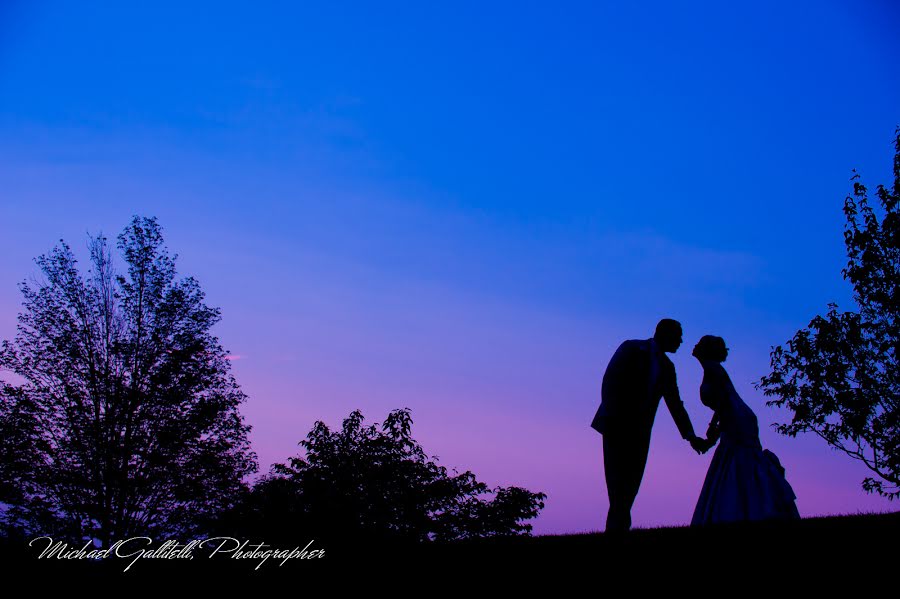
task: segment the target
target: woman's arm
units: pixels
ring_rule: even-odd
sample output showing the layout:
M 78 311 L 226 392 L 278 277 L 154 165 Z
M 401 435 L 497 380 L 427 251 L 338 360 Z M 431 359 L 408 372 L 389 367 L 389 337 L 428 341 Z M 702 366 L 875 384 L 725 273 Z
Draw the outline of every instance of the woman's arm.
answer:
M 720 434 L 720 423 L 719 414 L 715 413 L 712 419 L 709 424 L 706 434 L 707 440 L 710 444 L 710 446 L 715 445 L 719 438 Z

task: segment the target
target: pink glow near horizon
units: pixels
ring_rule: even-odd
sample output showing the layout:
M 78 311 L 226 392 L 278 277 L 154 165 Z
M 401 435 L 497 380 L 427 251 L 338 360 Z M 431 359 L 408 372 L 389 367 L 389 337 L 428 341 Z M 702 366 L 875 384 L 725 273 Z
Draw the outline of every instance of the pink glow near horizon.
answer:
M 368 359 L 367 337 L 347 332 L 333 337 L 311 325 L 304 329 L 311 346 L 294 354 L 291 360 L 260 365 L 249 359 L 234 365 L 250 398 L 244 413 L 255 427 L 254 438 L 263 472 L 270 463 L 298 454 L 297 444 L 319 418 L 335 429 L 352 410 L 360 407 L 368 422 L 381 422 L 391 408 L 411 407 L 414 437 L 446 467 L 472 471 L 488 485 L 515 485 L 547 493 L 546 508 L 534 524 L 536 533 L 580 532 L 603 529 L 607 502 L 602 466 L 601 437 L 587 426 L 599 400 L 599 382 L 605 363 L 621 336 L 591 343 L 591 331 L 579 330 L 578 324 L 532 316 L 529 324 L 507 338 L 501 348 L 485 341 L 493 336 L 491 318 L 478 323 L 479 333 L 457 320 L 452 328 L 438 321 L 416 334 L 397 332 L 396 343 L 379 344 L 380 360 Z M 781 458 L 797 496 L 802 516 L 891 510 L 891 503 L 861 491 L 864 468 L 812 437 L 780 438 L 768 425 L 779 416 L 749 384 L 745 373 L 753 365 L 736 361 L 744 352 L 738 349 L 731 370 L 739 389 L 759 416 L 762 442 Z M 665 405 L 660 403 L 645 480 L 634 509 L 634 526 L 687 525 L 712 453 L 699 457 L 680 439 Z M 674 356 L 683 398 L 698 432 L 704 432 L 711 413 L 697 401 L 700 367 L 683 351 Z M 547 341 L 537 345 L 529 342 L 531 337 L 572 341 L 571 349 Z M 547 326 L 554 333 L 541 336 L 533 327 Z M 355 354 L 354 362 L 340 359 L 345 351 Z M 449 352 L 458 356 L 451 364 L 443 360 Z
M 451 3 L 416 3 L 415 9 L 328 3 L 259 3 L 236 11 L 218 2 L 187 8 L 164 0 L 151 11 L 125 1 L 88 9 L 82 3 L 0 2 L 0 340 L 15 336 L 20 297 L 15 285 L 34 272 L 34 259 L 63 237 L 83 258 L 85 233 L 105 233 L 112 241 L 135 214 L 158 217 L 180 275 L 194 277 L 223 318 L 215 328 L 248 401 L 243 408 L 263 467 L 288 458 L 318 418 L 335 427 L 356 407 L 378 422 L 393 408 L 412 408 L 415 438 L 446 466 L 470 470 L 489 485 L 519 485 L 548 494 L 547 507 L 534 525 L 538 533 L 595 530 L 603 526 L 606 505 L 599 437 L 590 427 L 606 362 L 622 339 L 649 337 L 659 317 L 675 317 L 684 324 L 685 346 L 674 358 L 682 395 L 697 432 L 704 432 L 710 414 L 698 401 L 699 367 L 685 350 L 703 334 L 722 335 L 733 350 L 726 367 L 762 425 L 762 441 L 783 461 L 803 515 L 896 509 L 896 505 L 860 490 L 865 468 L 811 436 L 786 440 L 767 426 L 780 417 L 750 385 L 767 371 L 770 346 L 783 343 L 831 302 L 852 306 L 851 288 L 839 273 L 846 262 L 841 209 L 855 168 L 870 191 L 891 181 L 893 131 L 900 119 L 896 3 L 601 3 L 478 4 L 477 18 Z M 661 405 L 633 522 L 639 526 L 688 523 L 710 457 L 690 452 Z
M 368 422 L 381 422 L 392 408 L 409 407 L 412 411 L 414 437 L 446 467 L 471 471 L 489 485 L 515 485 L 547 493 L 546 508 L 534 524 L 537 533 L 576 532 L 602 529 L 607 505 L 599 435 L 587 426 L 599 401 L 599 383 L 608 358 L 621 339 L 648 336 L 653 324 L 626 312 L 619 318 L 576 318 L 537 306 L 474 292 L 467 293 L 431 282 L 380 282 L 364 271 L 338 276 L 325 264 L 295 259 L 293 276 L 283 281 L 277 293 L 238 293 L 234 290 L 265 288 L 264 281 L 273 280 L 279 266 L 265 256 L 243 259 L 243 267 L 233 254 L 209 263 L 200 246 L 181 265 L 181 271 L 198 275 L 212 304 L 221 306 L 224 318 L 216 328 L 236 377 L 249 398 L 243 409 L 263 473 L 272 465 L 300 452 L 298 444 L 318 419 L 336 428 L 353 409 L 361 409 Z M 760 418 L 762 442 L 778 454 L 798 495 L 798 506 L 803 516 L 893 509 L 888 501 L 866 494 L 859 488 L 866 469 L 811 437 L 788 439 L 776 435 L 767 425 L 778 418 L 749 383 L 766 368 L 769 341 L 791 329 L 767 325 L 751 330 L 695 312 L 684 314 L 686 347 L 704 332 L 721 331 L 734 351 L 727 365 L 737 386 Z M 634 526 L 675 525 L 688 523 L 711 455 L 697 457 L 679 437 L 664 404 L 660 404 L 647 471 L 634 510 Z M 703 432 L 710 414 L 697 400 L 700 369 L 684 349 L 674 356 L 682 396 L 698 432 Z M 14 336 L 15 318 L 4 319 L 4 339 Z M 25 248 L 13 280 L 21 279 L 28 259 Z M 17 298 L 7 290 L 3 305 L 17 310 Z M 662 304 L 674 295 L 649 308 L 655 313 L 673 314 Z

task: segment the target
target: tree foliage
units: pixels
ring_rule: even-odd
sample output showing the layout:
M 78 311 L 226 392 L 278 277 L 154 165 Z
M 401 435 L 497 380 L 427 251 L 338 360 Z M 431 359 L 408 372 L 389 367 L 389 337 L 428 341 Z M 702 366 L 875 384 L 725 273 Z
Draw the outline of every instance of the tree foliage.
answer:
M 844 210 L 846 221 L 844 233 L 848 262 L 841 274 L 853 285 L 856 311 L 840 311 L 833 302 L 824 316 L 816 316 L 805 329 L 798 331 L 785 347 L 775 347 L 771 354 L 771 373 L 761 379 L 758 385 L 772 399 L 766 404 L 789 408 L 793 413 L 792 421 L 776 425 L 779 432 L 791 436 L 804 432 L 814 432 L 833 447 L 864 463 L 874 475 L 863 480 L 863 488 L 891 499 L 900 494 L 900 299 L 900 132 L 896 131 L 893 188 L 877 187 L 878 208 L 870 206 L 867 188 L 854 173 L 852 193 L 845 199 Z
M 316 533 L 330 538 L 383 539 L 398 541 L 456 540 L 475 537 L 530 534 L 531 526 L 526 520 L 536 517 L 544 505 L 545 494 L 530 492 L 520 487 L 490 488 L 468 471 L 451 473 L 426 454 L 411 434 L 412 419 L 408 409 L 397 409 L 388 415 L 380 429 L 376 425 L 364 426 L 362 413 L 354 411 L 345 419 L 341 431 L 332 431 L 320 420 L 300 444 L 305 450 L 305 456 L 292 457 L 287 464 L 276 464 L 269 475 L 260 480 L 254 488 L 247 511 L 238 518 L 256 532 L 272 536 L 294 532 L 303 534 Z
M 0 388 L 0 500 L 7 505 L 1 516 L 7 530 L 62 534 L 75 538 L 98 538 L 104 542 L 141 533 L 180 533 L 232 506 L 244 485 L 243 478 L 256 470 L 255 455 L 249 450 L 248 431 L 237 408 L 246 399 L 230 372 L 227 354 L 210 330 L 221 319 L 219 310 L 205 305 L 203 292 L 192 277 L 176 279 L 175 258 L 167 253 L 157 219 L 135 217 L 117 239 L 126 270 L 117 274 L 107 239 L 101 235 L 90 239 L 90 269 L 82 277 L 71 249 L 63 240 L 48 254 L 36 258 L 43 280 L 19 285 L 24 299 L 15 339 L 2 342 L 0 369 L 8 373 Z

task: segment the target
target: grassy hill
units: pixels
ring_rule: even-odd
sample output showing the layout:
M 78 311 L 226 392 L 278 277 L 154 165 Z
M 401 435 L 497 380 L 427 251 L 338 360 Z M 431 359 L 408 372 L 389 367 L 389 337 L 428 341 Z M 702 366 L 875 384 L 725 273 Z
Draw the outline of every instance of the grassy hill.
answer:
M 150 579 L 238 580 L 262 582 L 272 580 L 338 581 L 349 582 L 393 577 L 411 584 L 416 581 L 454 580 L 462 574 L 519 584 L 547 580 L 622 580 L 645 585 L 661 584 L 686 572 L 705 581 L 749 577 L 758 584 L 769 584 L 786 577 L 799 586 L 820 585 L 825 581 L 859 582 L 869 580 L 896 586 L 900 569 L 900 513 L 864 514 L 805 519 L 797 522 L 748 523 L 700 528 L 682 527 L 639 529 L 617 536 L 600 533 L 483 539 L 444 544 L 412 545 L 314 540 L 313 547 L 326 549 L 325 558 L 308 560 L 291 559 L 282 566 L 273 558 L 256 568 L 260 559 L 232 559 L 221 555 L 211 559 L 198 553 L 193 560 L 140 559 L 129 572 L 122 572 L 128 561 L 120 558 L 97 561 L 36 559 L 37 551 L 19 543 L 5 543 L 0 561 L 14 578 L 32 579 L 99 578 L 116 580 L 125 584 Z M 277 548 L 290 548 L 297 544 L 271 543 Z M 310 539 L 296 540 L 302 548 Z
M 500 539 L 483 539 L 428 548 L 423 557 L 433 555 L 448 559 L 497 559 L 513 563 L 538 558 L 545 563 L 564 564 L 602 561 L 625 566 L 638 561 L 672 565 L 694 563 L 700 555 L 705 563 L 725 563 L 737 559 L 770 559 L 782 562 L 829 561 L 838 557 L 852 561 L 856 555 L 859 559 L 892 562 L 900 575 L 900 512 L 883 514 L 864 514 L 809 518 L 794 522 L 743 523 L 696 528 L 686 527 L 669 527 L 638 529 L 617 536 L 598 533 L 535 536 L 526 538 Z M 893 549 L 881 558 L 875 549 L 886 545 Z

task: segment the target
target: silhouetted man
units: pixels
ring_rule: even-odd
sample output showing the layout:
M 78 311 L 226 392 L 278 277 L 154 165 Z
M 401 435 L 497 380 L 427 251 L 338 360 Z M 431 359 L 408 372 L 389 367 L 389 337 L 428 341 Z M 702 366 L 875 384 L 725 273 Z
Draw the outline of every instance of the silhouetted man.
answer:
M 682 327 L 678 321 L 663 318 L 658 324 L 653 338 L 645 340 L 628 340 L 622 343 L 611 359 L 603 378 L 602 387 L 602 400 L 591 426 L 603 435 L 604 468 L 609 500 L 609 509 L 606 526 L 608 532 L 629 530 L 631 523 L 631 510 L 643 476 L 649 449 L 651 432 L 660 398 L 664 399 L 681 435 L 699 454 L 706 450 L 703 440 L 697 437 L 679 395 L 674 365 L 665 353 L 674 353 L 682 343 Z

